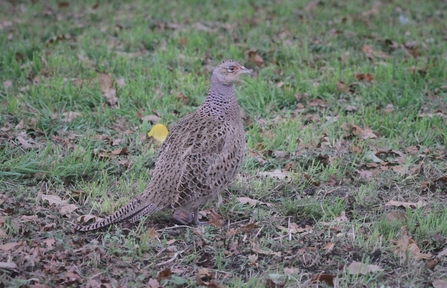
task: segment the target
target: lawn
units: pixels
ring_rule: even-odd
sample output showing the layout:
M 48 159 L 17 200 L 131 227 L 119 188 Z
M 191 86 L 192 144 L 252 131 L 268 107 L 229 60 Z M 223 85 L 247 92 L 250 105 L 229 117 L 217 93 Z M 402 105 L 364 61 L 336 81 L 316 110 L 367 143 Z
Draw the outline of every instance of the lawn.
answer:
M 0 1 L 0 287 L 436 287 L 447 287 L 447 43 L 447 1 L 263 1 L 16 1 Z M 210 222 L 205 226 L 177 226 L 170 221 L 171 210 L 158 213 L 133 226 L 125 222 L 97 232 L 77 233 L 69 223 L 88 223 L 115 211 L 143 190 L 154 166 L 159 144 L 146 135 L 157 122 L 168 127 L 197 108 L 207 94 L 212 69 L 224 59 L 235 59 L 254 71 L 250 77 L 244 77 L 236 86 L 247 138 L 247 157 L 238 177 L 220 197 L 202 208 L 200 220 Z

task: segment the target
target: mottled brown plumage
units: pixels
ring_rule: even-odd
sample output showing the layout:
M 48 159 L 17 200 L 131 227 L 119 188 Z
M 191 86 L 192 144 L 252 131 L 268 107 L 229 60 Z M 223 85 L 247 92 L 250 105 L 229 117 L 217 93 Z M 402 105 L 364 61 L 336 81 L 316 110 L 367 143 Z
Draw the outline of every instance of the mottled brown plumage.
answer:
M 144 216 L 155 212 L 167 207 L 194 212 L 194 223 L 198 224 L 198 208 L 221 192 L 235 176 L 244 159 L 245 153 L 245 136 L 233 84 L 243 74 L 251 72 L 234 60 L 227 60 L 218 65 L 212 75 L 209 92 L 205 101 L 195 112 L 185 116 L 172 126 L 168 136 L 161 148 L 150 180 L 142 194 L 133 199 L 126 205 L 100 222 L 85 226 L 76 225 L 75 229 L 81 231 L 95 230 L 105 226 L 127 220 L 134 223 Z M 187 221 L 184 216 L 179 216 L 176 221 L 182 223 Z

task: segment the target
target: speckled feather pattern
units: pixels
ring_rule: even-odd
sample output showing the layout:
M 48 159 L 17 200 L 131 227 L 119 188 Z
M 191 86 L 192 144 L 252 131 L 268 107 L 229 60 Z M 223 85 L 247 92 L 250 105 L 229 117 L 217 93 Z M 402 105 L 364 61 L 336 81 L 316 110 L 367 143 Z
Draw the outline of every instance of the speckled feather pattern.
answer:
M 126 205 L 100 222 L 85 226 L 76 225 L 75 229 L 81 231 L 95 230 L 112 224 L 127 220 L 131 222 L 137 222 L 143 216 L 151 214 L 168 207 L 175 209 L 181 208 L 190 211 L 198 208 L 210 200 L 215 198 L 229 183 L 236 175 L 244 159 L 246 147 L 245 136 L 239 109 L 232 83 L 222 83 L 217 76 L 218 70 L 223 65 L 233 64 L 242 66 L 234 60 L 227 60 L 218 66 L 213 73 L 207 98 L 197 111 L 182 118 L 175 124 L 171 128 L 167 138 L 160 149 L 152 176 L 143 193 L 132 200 Z

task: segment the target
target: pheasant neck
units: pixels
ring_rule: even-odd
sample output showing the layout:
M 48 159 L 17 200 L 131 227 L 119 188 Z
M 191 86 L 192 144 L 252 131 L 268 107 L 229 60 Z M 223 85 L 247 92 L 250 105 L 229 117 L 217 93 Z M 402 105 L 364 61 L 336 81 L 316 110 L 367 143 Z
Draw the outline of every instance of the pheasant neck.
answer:
M 210 116 L 220 116 L 239 115 L 239 106 L 238 106 L 233 85 L 225 85 L 221 83 L 213 77 L 211 81 L 211 86 L 207 97 L 202 105 L 200 106 L 199 111 L 206 114 Z

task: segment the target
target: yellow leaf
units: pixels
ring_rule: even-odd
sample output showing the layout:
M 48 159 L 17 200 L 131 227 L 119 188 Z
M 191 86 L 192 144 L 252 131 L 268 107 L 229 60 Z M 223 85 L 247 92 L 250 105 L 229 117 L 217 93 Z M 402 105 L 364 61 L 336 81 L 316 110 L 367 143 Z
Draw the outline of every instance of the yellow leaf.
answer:
M 152 127 L 152 129 L 146 134 L 150 137 L 152 137 L 158 141 L 162 143 L 166 138 L 168 134 L 168 131 L 166 127 L 162 124 L 157 124 Z

